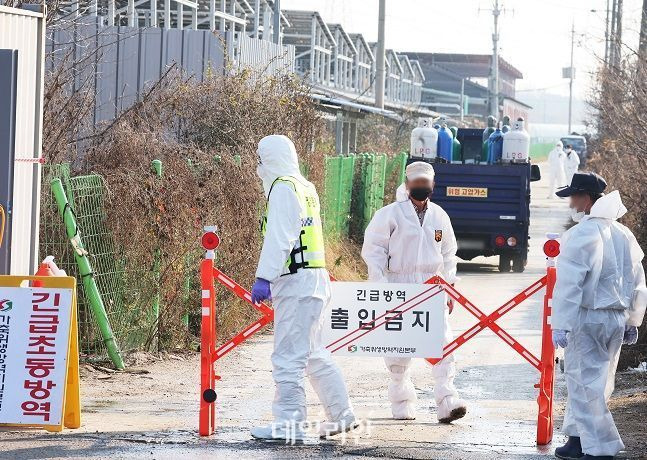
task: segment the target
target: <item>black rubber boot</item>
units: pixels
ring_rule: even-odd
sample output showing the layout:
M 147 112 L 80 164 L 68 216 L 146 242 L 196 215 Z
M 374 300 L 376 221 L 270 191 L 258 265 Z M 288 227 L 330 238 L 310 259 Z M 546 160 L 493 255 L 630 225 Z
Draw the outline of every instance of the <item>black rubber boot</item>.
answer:
M 595 456 L 586 454 L 582 457 L 580 458 L 583 460 L 612 460 L 616 457 L 612 456 Z
M 560 447 L 555 450 L 555 456 L 560 459 L 567 460 L 579 460 L 584 458 L 579 437 L 569 436 L 568 440 L 564 446 Z

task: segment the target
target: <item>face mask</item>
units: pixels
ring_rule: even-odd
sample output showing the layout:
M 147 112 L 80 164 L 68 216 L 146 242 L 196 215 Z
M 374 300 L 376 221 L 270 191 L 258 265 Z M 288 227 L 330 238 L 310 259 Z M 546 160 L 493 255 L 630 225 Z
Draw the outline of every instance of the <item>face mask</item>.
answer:
M 418 201 L 423 201 L 429 197 L 432 191 L 432 189 L 428 187 L 416 187 L 418 188 L 413 188 L 409 190 L 409 193 L 410 197 Z
M 571 218 L 575 223 L 580 222 L 585 215 L 585 213 L 584 211 L 580 212 L 578 211 L 574 208 L 570 208 L 571 214 Z

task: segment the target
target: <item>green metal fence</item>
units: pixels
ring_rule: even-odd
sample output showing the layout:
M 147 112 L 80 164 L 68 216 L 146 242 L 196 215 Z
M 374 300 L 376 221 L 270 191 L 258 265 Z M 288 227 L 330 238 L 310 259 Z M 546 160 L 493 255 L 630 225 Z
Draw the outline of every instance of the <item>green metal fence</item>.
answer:
M 44 167 L 44 180 L 42 184 L 40 255 L 55 255 L 57 263 L 70 275 L 77 277 L 79 289 L 79 327 L 81 339 L 80 346 L 83 353 L 94 355 L 105 353 L 105 347 L 83 287 L 74 258 L 73 250 L 66 235 L 62 219 L 56 212 L 56 204 L 52 196 L 50 185 L 52 179 L 57 178 L 61 179 L 64 189 L 76 218 L 83 245 L 88 252 L 88 256 L 99 292 L 103 300 L 111 326 L 122 349 L 141 349 L 150 346 L 154 337 L 155 319 L 151 309 L 151 286 L 146 284 L 146 274 L 132 272 L 127 265 L 127 260 L 115 245 L 109 228 L 105 204 L 107 190 L 101 176 L 93 175 L 70 177 L 69 165 L 53 165 Z
M 329 235 L 348 235 L 350 220 L 354 170 L 355 166 L 355 156 L 343 156 L 327 157 L 325 161 L 325 191 L 323 205 L 324 230 Z
M 74 251 L 66 234 L 64 223 L 57 211 L 57 205 L 52 195 L 51 185 L 52 179 L 60 179 L 76 220 L 83 245 L 87 252 L 92 271 L 116 340 L 122 350 L 154 348 L 158 335 L 158 314 L 156 307 L 162 309 L 164 305 L 159 305 L 158 275 L 153 267 L 145 273 L 141 273 L 140 260 L 129 266 L 129 258 L 116 244 L 111 232 L 106 207 L 108 191 L 101 176 L 95 174 L 71 177 L 69 165 L 45 165 L 41 193 L 41 209 L 40 252 L 41 256 L 54 255 L 59 266 L 72 276 L 77 277 L 79 289 L 79 321 L 81 350 L 83 354 L 105 356 L 106 349 L 92 313 L 74 257 Z M 361 236 L 375 212 L 392 198 L 385 196 L 385 189 L 391 193 L 403 180 L 407 154 L 389 157 L 384 154 L 366 154 L 327 157 L 325 161 L 325 188 L 322 201 L 324 225 L 327 236 Z M 182 295 L 186 297 L 196 288 L 192 284 L 195 278 L 190 270 L 185 271 L 194 278 L 186 277 Z M 185 328 L 190 318 L 184 314 L 183 321 Z M 184 263 L 189 265 L 193 258 L 188 255 Z
M 384 205 L 384 201 L 386 174 L 388 159 L 386 155 L 378 154 L 365 153 L 358 155 L 356 179 L 353 210 L 357 225 L 353 229 L 355 234 L 362 234 L 376 211 Z
M 322 202 L 324 213 L 324 229 L 327 235 L 334 236 L 351 236 L 360 238 L 375 212 L 392 199 L 392 196 L 385 196 L 386 190 L 391 194 L 404 180 L 407 154 L 403 153 L 390 157 L 384 154 L 363 153 L 355 155 L 327 157 L 325 163 L 325 193 Z

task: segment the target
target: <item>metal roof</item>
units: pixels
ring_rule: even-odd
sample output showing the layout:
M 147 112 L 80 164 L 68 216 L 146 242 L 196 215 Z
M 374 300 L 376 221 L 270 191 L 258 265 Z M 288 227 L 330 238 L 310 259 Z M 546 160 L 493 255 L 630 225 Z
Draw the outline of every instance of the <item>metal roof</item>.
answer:
M 366 50 L 368 55 L 371 62 L 375 62 L 375 57 L 372 51 L 371 47 L 362 34 L 354 33 L 348 34 L 351 39 L 355 43 L 356 49 L 358 41 L 365 50 Z
M 318 12 L 314 11 L 288 10 L 281 10 L 291 25 L 284 29 L 284 35 L 290 35 L 291 33 L 295 33 L 301 36 L 306 37 L 310 40 L 311 35 L 312 19 L 315 18 L 326 36 L 334 46 L 336 44 L 335 40 L 331 32 L 321 16 Z
M 448 53 L 416 53 L 420 59 L 430 59 L 433 63 L 442 65 L 452 71 L 464 77 L 485 77 L 489 76 L 489 68 L 492 57 L 490 54 L 470 54 Z M 523 79 L 523 73 L 499 56 L 499 71 L 506 74 L 512 78 Z
M 357 49 L 353 41 L 340 24 L 330 23 L 327 24 L 329 29 L 334 36 L 335 32 L 338 31 L 353 53 L 353 54 L 357 54 Z

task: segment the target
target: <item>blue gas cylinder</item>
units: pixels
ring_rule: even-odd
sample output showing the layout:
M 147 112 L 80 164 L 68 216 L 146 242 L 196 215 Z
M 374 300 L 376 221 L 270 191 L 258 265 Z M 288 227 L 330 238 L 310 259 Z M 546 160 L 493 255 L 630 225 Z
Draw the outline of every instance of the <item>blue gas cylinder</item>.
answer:
M 448 162 L 452 162 L 453 144 L 453 135 L 451 131 L 446 124 L 443 124 L 438 133 L 437 150 L 437 156 L 443 159 Z
M 494 164 L 500 161 L 502 156 L 503 148 L 503 143 L 504 135 L 498 126 L 495 131 L 491 134 L 488 140 L 488 164 Z

